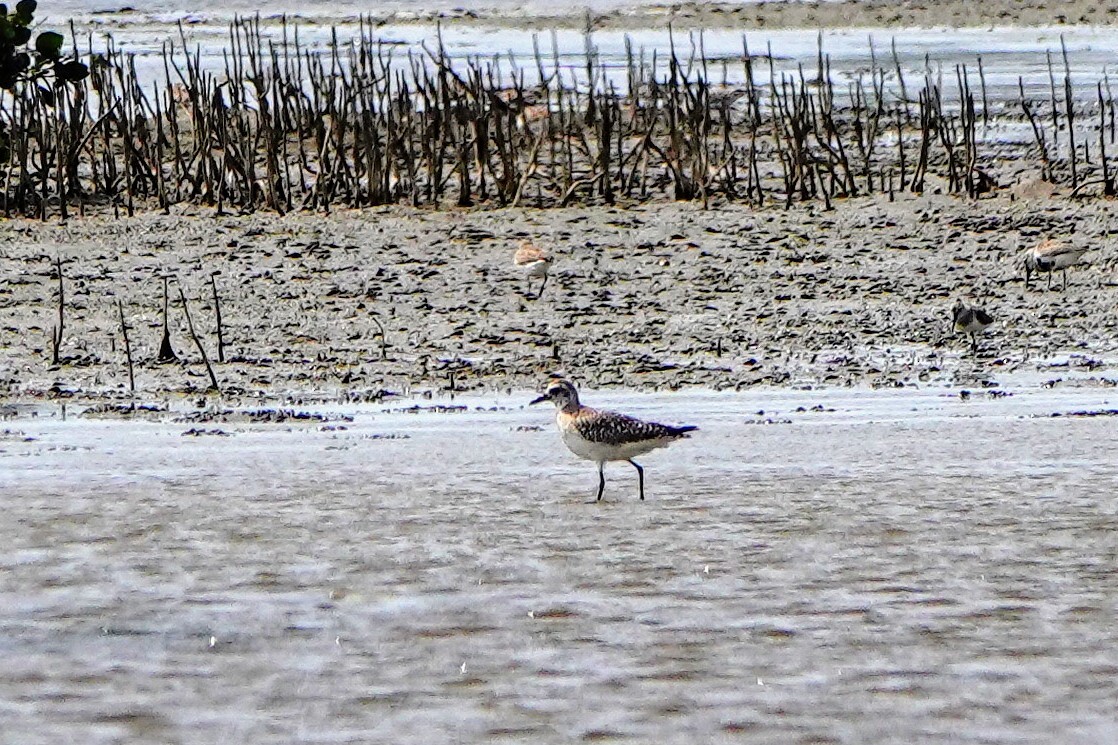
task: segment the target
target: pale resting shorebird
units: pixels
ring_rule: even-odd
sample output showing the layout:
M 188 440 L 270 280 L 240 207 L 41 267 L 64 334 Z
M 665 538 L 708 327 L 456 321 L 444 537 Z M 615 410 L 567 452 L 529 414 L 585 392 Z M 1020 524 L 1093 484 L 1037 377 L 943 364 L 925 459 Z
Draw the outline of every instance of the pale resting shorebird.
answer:
M 1054 271 L 1061 270 L 1063 274 L 1063 289 L 1066 290 L 1067 280 L 1066 269 L 1079 261 L 1082 256 L 1089 249 L 1074 247 L 1057 240 L 1044 240 L 1025 252 L 1024 260 L 1025 278 L 1026 289 L 1029 289 L 1032 272 L 1048 272 L 1048 289 L 1051 289 L 1051 278 Z
M 983 331 L 993 323 L 994 319 L 982 309 L 967 306 L 959 299 L 952 309 L 952 318 L 953 328 L 958 332 L 970 334 L 972 342 L 972 353 L 977 354 L 977 345 L 976 334 Z
M 550 381 L 544 394 L 529 403 L 535 404 L 550 400 L 557 407 L 556 420 L 564 443 L 570 451 L 581 458 L 597 462 L 600 477 L 597 501 L 602 499 L 605 484 L 604 465 L 607 461 L 627 461 L 636 468 L 639 478 L 640 499 L 644 500 L 644 469 L 632 459 L 685 437 L 687 433 L 699 429 L 695 426 L 672 426 L 643 421 L 620 413 L 597 410 L 580 404 L 578 393 L 573 384 L 563 378 Z
M 514 255 L 514 265 L 527 275 L 529 295 L 531 288 L 531 280 L 535 278 L 543 280 L 536 297 L 541 297 L 552 261 L 551 257 L 544 251 L 528 241 L 523 241 Z

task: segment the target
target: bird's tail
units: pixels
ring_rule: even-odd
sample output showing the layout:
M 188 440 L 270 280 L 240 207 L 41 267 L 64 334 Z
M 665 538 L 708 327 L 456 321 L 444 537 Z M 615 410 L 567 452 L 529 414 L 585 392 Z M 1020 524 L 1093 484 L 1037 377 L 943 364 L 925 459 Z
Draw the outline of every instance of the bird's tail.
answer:
M 683 437 L 688 433 L 700 429 L 696 426 L 690 425 L 686 425 L 682 426 L 669 428 L 672 436 Z

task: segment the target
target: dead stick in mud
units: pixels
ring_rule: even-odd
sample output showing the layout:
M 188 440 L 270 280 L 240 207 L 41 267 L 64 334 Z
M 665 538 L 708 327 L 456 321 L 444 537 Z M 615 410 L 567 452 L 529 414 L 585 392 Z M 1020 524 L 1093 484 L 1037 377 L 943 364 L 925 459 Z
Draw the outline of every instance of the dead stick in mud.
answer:
M 126 359 L 129 379 L 129 388 L 132 401 L 129 408 L 134 408 L 135 404 L 135 394 L 134 370 L 127 325 L 125 320 L 122 301 L 119 298 L 117 302 Z
M 64 281 L 61 261 L 60 257 L 56 257 L 55 261 L 58 283 L 58 302 L 57 306 L 58 318 L 58 325 L 52 329 L 52 364 L 56 365 L 60 364 L 60 347 L 63 335 L 64 325 Z
M 1031 102 L 1026 100 L 1022 77 L 1019 75 L 1018 82 L 1020 96 L 1019 101 L 1033 131 L 1035 141 L 1039 150 L 1042 163 L 1041 176 L 1042 180 L 1051 182 L 1054 178 L 1046 141 L 1043 130 L 1032 110 Z
M 977 61 L 979 78 L 980 82 L 983 111 L 983 120 L 984 134 L 989 126 L 989 104 L 987 94 L 986 80 L 983 63 L 982 56 L 978 54 Z
M 1106 136 L 1105 138 L 1106 126 L 1105 109 L 1101 81 L 1097 85 L 1097 92 L 1099 107 L 1099 147 L 1103 186 L 1104 186 L 1104 195 L 1109 196 L 1113 196 L 1115 192 L 1114 184 L 1109 171 L 1106 149 Z
M 1059 150 L 1058 140 L 1059 136 L 1059 131 L 1056 92 L 1056 85 L 1054 71 L 1051 54 L 1051 50 L 1046 50 L 1047 69 L 1048 73 L 1050 88 L 1050 105 L 1053 133 L 1053 151 L 1058 154 Z
M 208 374 L 211 381 L 212 390 L 220 393 L 220 388 L 211 364 L 201 342 L 194 329 L 191 318 L 187 301 L 181 287 L 178 290 L 184 313 L 188 326 L 189 332 L 199 351 Z
M 225 362 L 224 355 L 224 341 L 223 326 L 221 310 L 216 284 L 215 274 L 210 274 L 210 281 L 214 305 L 216 324 L 216 331 L 218 360 L 221 364 Z
M 1064 90 L 1070 159 L 1071 173 L 1071 183 L 1073 190 L 1078 186 L 1078 176 L 1076 146 L 1075 131 L 1075 123 L 1071 81 L 1070 74 L 1065 74 L 1064 81 Z
M 168 280 L 165 276 L 163 279 L 163 332 L 157 359 L 157 363 L 164 363 L 175 362 L 178 358 L 172 347 L 169 334 L 169 303 Z
M 1110 85 L 1108 73 L 1104 72 L 1103 85 L 1104 83 L 1107 93 L 1107 117 L 1102 121 L 1108 121 L 1109 131 L 1109 140 L 1111 144 L 1115 144 L 1115 105 Z
M 46 222 L 48 217 L 49 193 L 49 178 L 45 175 L 49 173 L 49 159 L 52 154 L 51 144 L 40 149 L 37 171 L 42 174 L 39 198 L 39 218 L 42 222 Z M 49 115 L 45 109 L 41 109 L 39 115 L 35 117 L 36 131 L 35 139 L 41 143 L 48 143 L 50 130 L 47 123 Z M 53 143 L 56 148 L 57 143 Z
M 542 130 L 536 139 L 529 158 L 529 162 L 527 167 L 524 171 L 517 185 L 511 204 L 514 208 L 518 206 L 523 194 L 524 189 L 528 182 L 537 172 L 537 167 L 539 151 L 546 132 Z
M 380 336 L 381 359 L 387 359 L 387 347 L 385 331 L 384 327 L 375 316 L 375 314 L 370 314 L 369 318 L 377 328 Z

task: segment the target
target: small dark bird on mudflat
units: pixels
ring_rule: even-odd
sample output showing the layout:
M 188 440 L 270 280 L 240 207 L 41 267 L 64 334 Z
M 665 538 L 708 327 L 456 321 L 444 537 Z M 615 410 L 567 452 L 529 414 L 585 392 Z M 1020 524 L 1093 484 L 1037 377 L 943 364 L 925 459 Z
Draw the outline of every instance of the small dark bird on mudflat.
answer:
M 958 300 L 952 308 L 952 323 L 955 331 L 970 334 L 972 342 L 972 353 L 977 354 L 977 333 L 982 332 L 995 321 L 985 310 L 965 305 L 962 300 Z

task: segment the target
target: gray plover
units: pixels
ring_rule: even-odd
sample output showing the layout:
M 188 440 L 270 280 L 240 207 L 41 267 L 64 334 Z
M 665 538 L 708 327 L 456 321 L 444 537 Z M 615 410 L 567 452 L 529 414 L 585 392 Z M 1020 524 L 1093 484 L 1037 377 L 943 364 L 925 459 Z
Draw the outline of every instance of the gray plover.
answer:
M 528 277 L 528 290 L 531 295 L 531 279 L 543 279 L 535 298 L 541 297 L 552 261 L 551 257 L 544 251 L 528 241 L 523 241 L 514 255 L 514 265 Z
M 954 331 L 970 334 L 972 342 L 972 353 L 977 354 L 977 345 L 976 334 L 985 330 L 995 321 L 985 310 L 967 306 L 959 299 L 952 308 L 952 320 Z
M 1071 246 L 1061 241 L 1051 239 L 1042 241 L 1032 248 L 1027 250 L 1024 257 L 1025 280 L 1026 290 L 1030 287 L 1031 276 L 1033 272 L 1046 272 L 1048 276 L 1047 288 L 1051 290 L 1051 283 L 1052 273 L 1057 270 L 1061 270 L 1063 275 L 1063 289 L 1066 290 L 1067 280 L 1066 269 L 1077 263 L 1088 249 Z
M 529 403 L 534 404 L 550 401 L 556 406 L 556 420 L 563 442 L 578 457 L 598 463 L 599 478 L 598 501 L 602 499 L 605 485 L 604 464 L 608 461 L 628 461 L 638 471 L 640 500 L 644 500 L 644 469 L 632 459 L 686 437 L 688 433 L 699 428 L 695 426 L 672 426 L 640 420 L 623 414 L 595 409 L 581 405 L 577 391 L 572 383 L 564 379 L 554 379 L 549 382 L 545 393 Z

